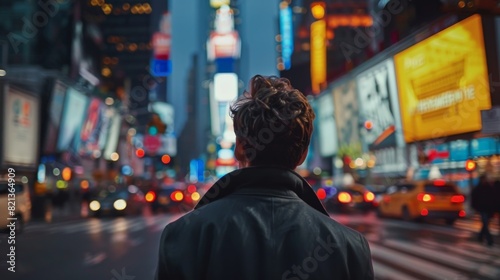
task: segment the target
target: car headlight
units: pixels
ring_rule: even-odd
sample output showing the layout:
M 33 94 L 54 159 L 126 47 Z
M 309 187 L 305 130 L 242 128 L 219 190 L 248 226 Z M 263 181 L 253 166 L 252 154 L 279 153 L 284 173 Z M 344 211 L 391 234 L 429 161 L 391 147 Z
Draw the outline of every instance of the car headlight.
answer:
M 113 204 L 113 206 L 116 210 L 120 211 L 125 209 L 127 205 L 126 201 L 122 199 L 120 199 L 116 200 Z
M 94 211 L 98 211 L 99 210 L 101 206 L 99 202 L 95 200 L 94 200 L 90 202 L 89 205 L 90 210 Z

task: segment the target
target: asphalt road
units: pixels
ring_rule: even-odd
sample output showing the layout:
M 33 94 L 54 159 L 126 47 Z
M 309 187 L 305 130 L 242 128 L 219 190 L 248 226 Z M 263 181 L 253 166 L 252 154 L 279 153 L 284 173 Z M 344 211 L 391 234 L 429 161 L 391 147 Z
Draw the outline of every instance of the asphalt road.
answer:
M 9 252 L 8 235 L 4 233 L 0 235 L 0 279 L 45 280 L 86 280 L 93 279 L 116 280 L 141 280 L 152 279 L 155 271 L 160 234 L 165 225 L 178 218 L 180 214 L 171 215 L 165 214 L 153 215 L 146 214 L 139 216 L 108 218 L 93 218 L 47 224 L 42 222 L 33 222 L 28 225 L 24 232 L 16 235 L 15 260 L 15 273 L 8 271 L 7 256 Z M 497 223 L 492 226 L 497 244 L 491 248 L 477 242 L 475 233 L 479 230 L 479 222 L 475 220 L 460 220 L 452 227 L 438 223 L 413 223 L 390 219 L 380 219 L 371 213 L 367 215 L 331 215 L 338 221 L 364 233 L 370 243 L 377 279 L 437 279 L 441 280 L 476 279 L 500 279 L 500 241 Z

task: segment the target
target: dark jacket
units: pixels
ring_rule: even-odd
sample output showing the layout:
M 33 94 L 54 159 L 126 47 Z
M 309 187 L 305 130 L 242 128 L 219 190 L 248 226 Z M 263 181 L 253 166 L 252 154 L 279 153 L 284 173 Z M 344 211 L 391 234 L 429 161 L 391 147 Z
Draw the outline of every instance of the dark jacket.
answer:
M 498 207 L 497 202 L 498 204 L 498 199 L 496 196 L 497 194 L 493 184 L 491 183 L 484 182 L 479 184 L 471 191 L 471 207 L 475 210 L 479 212 L 485 212 L 492 213 L 496 211 Z
M 242 280 L 289 279 L 374 279 L 370 250 L 366 239 L 358 232 L 342 225 L 330 218 L 308 183 L 298 174 L 290 170 L 273 167 L 251 167 L 234 171 L 221 178 L 205 195 L 194 210 L 172 223 L 166 226 L 161 237 L 156 280 L 191 279 Z

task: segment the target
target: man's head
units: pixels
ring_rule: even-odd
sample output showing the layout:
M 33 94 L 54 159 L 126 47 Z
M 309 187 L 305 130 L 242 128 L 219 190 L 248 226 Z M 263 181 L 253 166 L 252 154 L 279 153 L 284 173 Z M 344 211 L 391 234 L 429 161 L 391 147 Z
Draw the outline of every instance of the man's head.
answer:
M 237 159 L 245 165 L 255 166 L 260 165 L 276 165 L 294 169 L 303 162 L 306 156 L 313 129 L 313 122 L 315 115 L 305 96 L 299 91 L 293 88 L 287 79 L 275 77 L 265 77 L 257 75 L 250 80 L 250 89 L 243 94 L 231 107 L 231 111 L 236 135 L 236 147 L 235 154 Z

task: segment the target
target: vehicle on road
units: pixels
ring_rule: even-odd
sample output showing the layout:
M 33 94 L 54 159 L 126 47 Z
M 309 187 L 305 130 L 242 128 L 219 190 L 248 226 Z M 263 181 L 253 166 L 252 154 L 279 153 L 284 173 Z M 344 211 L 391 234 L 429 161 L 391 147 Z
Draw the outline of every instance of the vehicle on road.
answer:
M 345 213 L 360 212 L 366 213 L 374 209 L 374 203 L 375 195 L 362 185 L 358 184 L 353 184 L 346 186 L 334 186 L 328 187 L 324 186 L 316 190 L 317 195 L 328 211 Z
M 165 184 L 158 188 L 148 191 L 145 196 L 145 199 L 149 204 L 153 213 L 161 212 L 165 212 L 169 213 L 174 212 L 184 212 L 192 210 L 203 194 L 202 191 L 201 185 L 195 184 L 190 184 L 182 182 L 174 182 L 169 184 Z
M 131 185 L 126 188 L 116 190 L 112 188 L 100 191 L 89 203 L 89 209 L 93 216 L 114 215 L 135 215 L 142 214 L 146 204 L 143 193 L 135 186 Z
M 14 222 L 16 232 L 22 232 L 26 223 L 31 219 L 31 202 L 29 189 L 28 185 L 17 181 L 13 182 L 9 182 L 8 179 L 0 179 L 0 205 L 3 209 L 0 209 L 0 230 L 7 230 L 10 222 Z M 8 218 L 14 218 L 17 220 L 8 220 Z M 9 207 L 12 207 L 13 211 L 9 211 Z
M 464 208 L 465 196 L 459 192 L 457 187 L 454 183 L 446 181 L 442 179 L 426 180 L 399 183 L 389 187 L 381 200 L 377 210 L 378 215 L 384 217 L 395 217 L 410 221 L 419 221 L 425 219 L 444 219 L 447 224 L 451 225 L 458 219 L 466 216 Z

